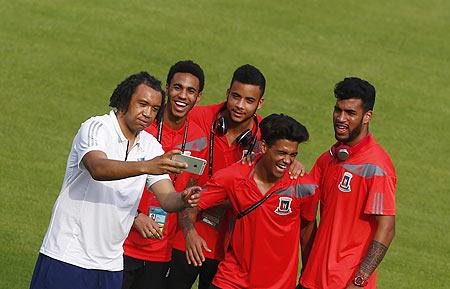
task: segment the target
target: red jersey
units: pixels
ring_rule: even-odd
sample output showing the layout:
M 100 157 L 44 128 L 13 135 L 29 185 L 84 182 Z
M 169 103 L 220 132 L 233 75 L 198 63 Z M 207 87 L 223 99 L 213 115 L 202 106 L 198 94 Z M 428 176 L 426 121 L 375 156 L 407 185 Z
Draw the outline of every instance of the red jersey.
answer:
M 341 161 L 331 156 L 329 152 L 323 153 L 316 162 L 310 174 L 319 182 L 321 216 L 318 230 L 308 262 L 300 280 L 304 287 L 312 289 L 345 288 L 352 280 L 366 254 L 368 246 L 373 239 L 377 226 L 374 215 L 395 215 L 395 197 L 396 177 L 393 165 L 388 155 L 374 139 L 369 133 L 367 142 L 345 161 Z M 369 279 L 367 289 L 376 288 L 376 276 L 375 271 Z
M 224 240 L 232 214 L 228 209 L 222 206 L 218 206 L 204 211 L 200 215 L 198 220 L 194 225 L 198 233 L 206 242 L 212 252 L 203 251 L 204 255 L 208 259 L 222 260 L 224 256 Z M 241 160 L 247 148 L 240 147 L 235 143 L 229 144 L 225 135 L 214 134 L 213 161 L 213 174 L 219 170 L 229 166 Z M 203 131 L 204 134 L 207 135 L 207 142 L 208 148 L 210 141 L 210 133 L 212 124 L 215 120 L 219 111 L 226 103 L 220 103 L 207 106 L 195 106 L 188 116 L 191 122 L 195 122 Z M 178 230 L 174 239 L 173 247 L 178 250 L 185 251 L 185 240 L 182 231 Z M 199 185 L 203 185 L 208 179 L 208 168 L 205 168 L 204 174 L 199 181 Z M 258 130 L 257 139 L 260 137 Z M 258 115 L 258 120 L 262 119 Z M 208 149 L 208 157 L 209 155 L 209 148 Z
M 270 288 L 274 289 L 295 288 L 298 270 L 301 217 L 310 221 L 314 220 L 316 216 L 317 200 L 314 193 L 317 187 L 312 178 L 306 175 L 295 180 L 291 180 L 287 171 L 284 176 L 274 184 L 266 194 L 274 193 L 261 205 L 243 217 L 235 221 L 231 239 L 223 261 L 219 265 L 218 270 L 213 281 L 214 285 L 224 289 L 235 288 Z M 237 163 L 220 171 L 211 178 L 202 194 L 199 204 L 201 210 L 217 204 L 227 199 L 231 202 L 233 216 L 247 209 L 264 197 L 253 179 L 254 166 Z
M 166 262 L 170 261 L 172 252 L 172 243 L 177 227 L 177 217 L 176 213 L 167 213 L 163 211 L 155 195 L 145 188 L 139 205 L 139 210 L 143 213 L 147 214 L 160 223 L 164 223 L 163 235 L 163 239 L 147 239 L 142 237 L 134 227 L 132 227 L 128 236 L 124 243 L 124 254 L 131 257 L 143 260 Z M 185 152 L 196 157 L 207 159 L 207 139 L 200 128 L 194 123 L 189 120 L 186 138 Z M 185 133 L 186 125 L 178 130 L 173 130 L 163 123 L 161 142 L 163 149 L 167 151 L 174 149 L 181 149 Z M 184 190 L 190 179 L 199 180 L 200 176 L 185 172 L 176 176 L 174 186 L 177 191 Z M 158 126 L 157 122 L 153 122 L 151 126 L 147 127 L 145 130 L 157 138 Z M 170 176 L 174 181 L 174 175 Z

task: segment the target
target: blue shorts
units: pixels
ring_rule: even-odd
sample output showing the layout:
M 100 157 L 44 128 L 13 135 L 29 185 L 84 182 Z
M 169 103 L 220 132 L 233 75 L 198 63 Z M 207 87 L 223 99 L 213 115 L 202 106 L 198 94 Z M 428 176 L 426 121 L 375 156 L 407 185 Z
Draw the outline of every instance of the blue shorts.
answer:
M 30 285 L 30 289 L 114 289 L 121 289 L 122 285 L 123 271 L 110 271 L 90 269 L 86 269 L 57 260 L 42 254 L 39 254 Z

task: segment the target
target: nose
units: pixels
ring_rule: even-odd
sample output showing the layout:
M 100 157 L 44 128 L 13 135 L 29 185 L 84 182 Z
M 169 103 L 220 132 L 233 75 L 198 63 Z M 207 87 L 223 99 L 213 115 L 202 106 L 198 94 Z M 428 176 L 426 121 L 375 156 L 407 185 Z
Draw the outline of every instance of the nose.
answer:
M 236 107 L 237 107 L 241 109 L 245 108 L 244 107 L 244 99 L 240 99 L 237 103 L 236 101 Z
M 343 111 L 339 112 L 337 112 L 337 116 L 336 117 L 337 121 L 341 122 L 345 121 L 345 112 Z
M 146 106 L 143 110 L 143 115 L 148 118 L 150 118 L 152 113 L 152 110 L 151 106 Z
M 283 159 L 284 164 L 289 165 L 292 163 L 293 159 L 293 157 L 289 155 L 285 155 Z
M 186 99 L 187 97 L 187 91 L 186 89 L 182 89 L 179 94 L 178 97 L 182 99 Z

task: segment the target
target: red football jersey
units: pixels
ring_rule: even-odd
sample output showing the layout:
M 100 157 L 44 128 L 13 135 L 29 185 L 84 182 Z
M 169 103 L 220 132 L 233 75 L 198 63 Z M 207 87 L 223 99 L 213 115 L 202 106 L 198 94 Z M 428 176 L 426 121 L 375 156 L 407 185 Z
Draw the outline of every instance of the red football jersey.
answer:
M 318 230 L 308 262 L 301 278 L 302 285 L 311 289 L 344 288 L 351 282 L 360 264 L 375 233 L 377 226 L 374 215 L 395 215 L 395 198 L 396 176 L 393 165 L 388 155 L 374 139 L 372 135 L 368 135 L 368 142 L 345 161 L 340 161 L 327 152 L 323 153 L 316 162 L 310 174 L 319 182 L 321 216 Z M 367 288 L 376 288 L 376 276 L 375 271 L 369 279 Z
M 218 260 L 222 260 L 224 255 L 223 241 L 228 230 L 228 225 L 231 219 L 232 214 L 229 210 L 222 206 L 218 206 L 213 208 L 203 211 L 198 220 L 194 225 L 198 233 L 206 242 L 212 252 L 203 252 L 206 258 Z M 245 148 L 241 147 L 234 143 L 230 145 L 227 140 L 225 135 L 214 134 L 213 161 L 213 174 L 219 170 L 237 162 L 242 158 L 246 150 Z M 209 157 L 209 143 L 211 127 L 216 118 L 219 111 L 224 105 L 223 103 L 206 106 L 195 106 L 189 114 L 190 121 L 195 122 L 203 131 L 207 136 L 208 154 Z M 173 247 L 178 250 L 185 251 L 185 243 L 184 236 L 181 230 L 178 230 L 174 239 Z M 208 179 L 208 167 L 206 167 L 204 174 L 199 181 L 199 185 L 203 185 Z M 258 130 L 257 139 L 260 137 Z M 258 115 L 258 120 L 262 120 Z
M 166 214 L 162 209 L 155 195 L 145 188 L 139 205 L 139 210 L 143 213 L 147 214 L 160 223 L 164 223 L 163 235 L 163 239 L 147 239 L 142 237 L 133 226 L 128 236 L 124 243 L 124 254 L 128 256 L 143 260 L 163 262 L 170 261 L 172 252 L 172 243 L 176 232 L 177 224 L 177 217 L 176 213 L 170 213 Z M 189 120 L 185 148 L 185 153 L 190 153 L 190 155 L 204 159 L 207 159 L 207 139 L 200 128 L 194 123 Z M 178 130 L 173 130 L 163 123 L 161 143 L 164 150 L 167 151 L 174 149 L 181 149 L 185 133 L 186 125 Z M 200 176 L 185 172 L 176 176 L 174 187 L 178 191 L 184 190 L 190 179 L 198 181 Z M 155 121 L 151 126 L 147 127 L 146 130 L 156 138 L 158 133 L 158 126 Z M 174 175 L 170 176 L 174 181 Z
M 224 259 L 219 265 L 218 270 L 213 281 L 214 285 L 224 289 L 233 288 L 294 288 L 296 284 L 299 256 L 299 242 L 301 217 L 308 220 L 314 220 L 316 215 L 317 201 L 315 194 L 316 185 L 311 177 L 306 175 L 295 180 L 291 180 L 287 172 L 266 194 L 274 193 L 261 205 L 243 217 L 235 221 L 233 231 Z M 238 163 L 217 172 L 207 184 L 199 203 L 199 208 L 204 209 L 217 204 L 226 199 L 230 201 L 234 216 L 245 210 L 264 197 L 257 186 L 253 178 L 254 165 L 250 166 Z

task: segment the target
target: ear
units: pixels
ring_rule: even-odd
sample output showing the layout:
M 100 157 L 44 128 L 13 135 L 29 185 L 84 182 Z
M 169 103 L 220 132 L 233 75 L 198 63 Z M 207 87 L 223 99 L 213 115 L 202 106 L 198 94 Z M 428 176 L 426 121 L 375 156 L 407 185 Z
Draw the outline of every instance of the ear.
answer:
M 258 104 L 258 105 L 257 109 L 261 109 L 263 107 L 264 101 L 264 97 L 263 96 L 259 99 Z
M 165 89 L 165 95 L 168 96 L 169 86 L 170 85 L 166 84 Z
M 368 111 L 364 114 L 363 121 L 364 124 L 368 124 L 371 120 L 372 118 L 373 112 L 374 111 L 370 110 Z
M 230 94 L 230 89 L 227 89 L 226 94 L 226 98 L 228 101 L 228 98 Z
M 264 154 L 267 150 L 268 148 L 267 143 L 263 140 L 261 140 L 260 147 L 261 153 Z
M 196 100 L 195 103 L 196 104 L 201 100 L 202 96 L 202 92 L 199 92 Z

